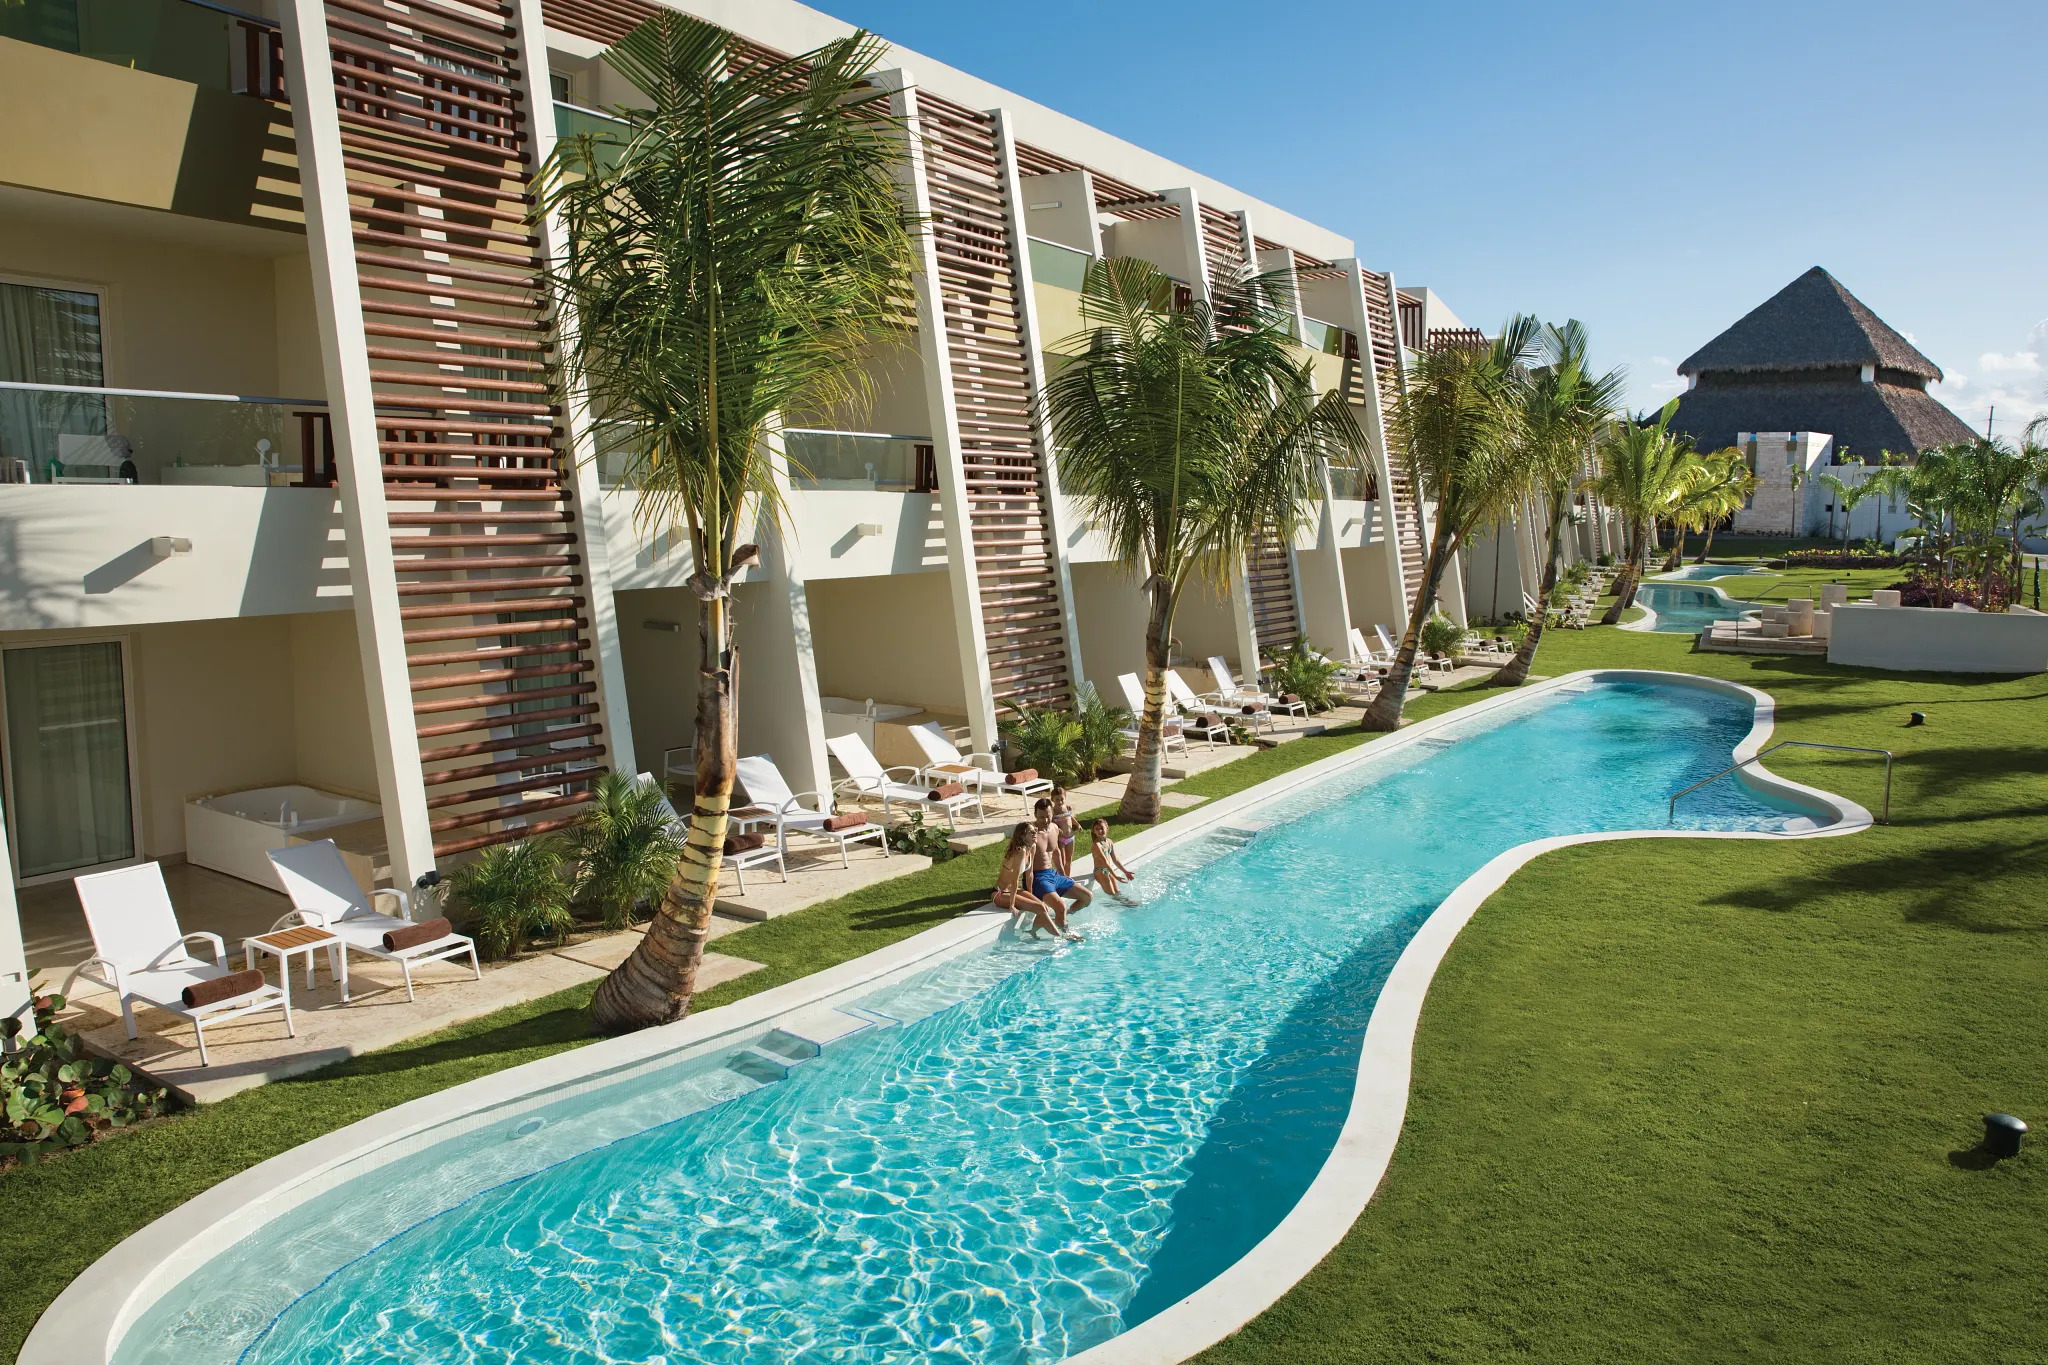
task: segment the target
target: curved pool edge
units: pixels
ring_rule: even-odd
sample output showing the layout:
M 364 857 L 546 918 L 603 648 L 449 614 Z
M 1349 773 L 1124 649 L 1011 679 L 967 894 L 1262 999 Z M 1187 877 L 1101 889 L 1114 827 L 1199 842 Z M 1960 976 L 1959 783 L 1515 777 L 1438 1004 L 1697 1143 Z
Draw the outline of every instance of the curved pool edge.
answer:
M 1396 961 L 1368 1020 L 1351 1108 L 1325 1165 L 1290 1212 L 1245 1256 L 1194 1293 L 1109 1341 L 1067 1358 L 1063 1365 L 1176 1365 L 1230 1336 L 1277 1302 L 1335 1249 L 1370 1203 L 1398 1145 L 1410 1090 L 1413 1046 L 1428 988 L 1456 938 L 1484 902 L 1526 864 L 1549 852 L 1578 845 L 1650 838 L 1778 840 L 1841 836 L 1860 832 L 1875 824 L 1869 810 L 1844 797 L 1780 777 L 1754 764 L 1738 772 L 1759 790 L 1832 808 L 1837 818 L 1812 829 L 1792 832 L 1656 830 L 1611 831 L 1536 839 L 1499 853 L 1457 886 L 1427 918 Z M 1722 679 L 1653 670 L 1599 669 L 1567 674 L 1539 686 L 1558 691 L 1580 681 L 1621 678 L 1674 682 L 1748 696 L 1754 705 L 1752 729 L 1731 753 L 1731 763 L 1755 759 L 1775 727 L 1775 701 L 1767 693 Z M 1432 718 L 1441 722 L 1475 713 L 1475 706 Z
M 289 1149 L 223 1181 L 132 1234 L 86 1269 L 47 1308 L 22 1346 L 17 1365 L 110 1365 L 122 1338 L 144 1311 L 222 1249 L 332 1187 L 472 1128 L 694 1057 L 768 1029 L 781 1020 L 929 968 L 1001 934 L 1010 916 L 991 908 L 973 911 L 873 952 L 677 1023 L 591 1043 L 412 1100 Z M 1798 832 L 1624 831 L 1541 839 L 1505 851 L 1466 879 L 1432 912 L 1398 960 L 1367 1025 L 1354 1100 L 1334 1148 L 1302 1199 L 1251 1252 L 1201 1289 L 1112 1340 L 1067 1358 L 1076 1365 L 1148 1365 L 1182 1360 L 1232 1333 L 1282 1296 L 1334 1247 L 1362 1211 L 1385 1171 L 1405 1115 L 1410 1051 L 1423 997 L 1445 951 L 1481 902 L 1527 860 L 1576 843 L 1647 837 L 1786 839 L 1853 833 L 1873 823 L 1869 812 L 1852 801 L 1749 766 L 1736 777 L 1760 790 L 1836 812 L 1834 821 Z M 1775 703 L 1766 693 L 1724 680 L 1655 670 L 1597 669 L 1568 673 L 1423 720 L 1198 808 L 1120 843 L 1128 859 L 1144 858 L 1347 768 L 1408 746 L 1448 726 L 1582 683 L 1627 679 L 1741 694 L 1753 700 L 1753 724 L 1730 761 L 1753 759 L 1774 728 Z

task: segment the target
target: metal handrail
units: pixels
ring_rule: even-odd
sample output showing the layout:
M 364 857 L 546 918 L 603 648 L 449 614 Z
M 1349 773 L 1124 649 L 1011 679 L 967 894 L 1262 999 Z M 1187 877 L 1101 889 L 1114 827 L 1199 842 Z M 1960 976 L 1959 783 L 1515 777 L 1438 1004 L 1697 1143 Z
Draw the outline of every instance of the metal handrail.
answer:
M 191 401 L 229 402 L 296 407 L 328 407 L 326 399 L 298 399 L 282 397 L 89 386 L 20 381 L 0 381 L 0 390 L 73 394 L 119 397 L 158 398 Z
M 1675 823 L 1675 805 L 1679 798 L 1722 777 L 1727 776 L 1777 750 L 1787 747 L 1805 747 L 1827 750 L 1884 755 L 1886 762 L 1883 808 L 1879 823 L 1888 824 L 1892 772 L 1893 752 L 1886 749 L 1802 741 L 1781 741 L 1762 750 L 1749 758 L 1732 765 L 1677 792 L 1670 798 L 1667 823 Z

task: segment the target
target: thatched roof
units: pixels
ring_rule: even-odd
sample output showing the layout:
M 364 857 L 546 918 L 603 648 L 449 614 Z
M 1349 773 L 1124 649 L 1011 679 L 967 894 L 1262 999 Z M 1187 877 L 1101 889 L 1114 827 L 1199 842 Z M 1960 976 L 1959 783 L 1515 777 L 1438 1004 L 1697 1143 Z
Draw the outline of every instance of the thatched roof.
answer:
M 1959 417 L 1922 389 L 1882 383 L 1863 383 L 1852 380 L 1828 383 L 1735 383 L 1696 388 L 1683 394 L 1671 428 L 1689 434 L 1699 450 L 1710 451 L 1734 445 L 1738 431 L 1803 431 L 1828 433 L 1835 438 L 1836 448 L 1873 463 L 1883 450 L 1910 455 L 1950 442 L 1974 440 L 1975 434 Z
M 1938 381 L 1943 375 L 1937 366 L 1851 294 L 1825 270 L 1816 265 L 1678 365 L 1679 373 L 1785 371 L 1870 365 L 1902 371 L 1925 380 Z

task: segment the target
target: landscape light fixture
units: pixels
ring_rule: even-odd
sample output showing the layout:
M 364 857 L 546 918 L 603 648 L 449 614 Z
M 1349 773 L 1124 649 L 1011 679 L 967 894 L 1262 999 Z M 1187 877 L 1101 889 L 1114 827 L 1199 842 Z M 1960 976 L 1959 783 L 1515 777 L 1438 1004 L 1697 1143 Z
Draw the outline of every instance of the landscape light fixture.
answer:
M 1907 728 L 1917 727 L 1925 725 L 1927 721 L 1926 713 L 1917 711 L 1910 713 Z
M 1985 1131 L 1984 1148 L 1993 1158 L 2004 1159 L 2019 1156 L 2023 1137 L 2029 1130 L 2028 1125 L 2017 1117 L 2004 1113 L 1992 1113 L 1984 1116 Z

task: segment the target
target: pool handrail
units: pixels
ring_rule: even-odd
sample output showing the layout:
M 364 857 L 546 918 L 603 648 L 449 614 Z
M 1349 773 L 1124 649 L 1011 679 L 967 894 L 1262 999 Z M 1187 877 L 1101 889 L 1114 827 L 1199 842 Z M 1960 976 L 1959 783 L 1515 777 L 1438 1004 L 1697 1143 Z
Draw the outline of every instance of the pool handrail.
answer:
M 1675 806 L 1678 799 L 1687 794 L 1759 760 L 1770 753 L 1786 747 L 1805 747 L 1818 749 L 1883 755 L 1886 761 L 1884 794 L 1881 814 L 1878 823 L 1888 824 L 1893 757 L 1893 752 L 1887 749 L 1790 740 L 1778 742 L 1745 759 L 1691 785 L 1672 795 L 1668 808 L 1668 823 L 1675 823 Z

